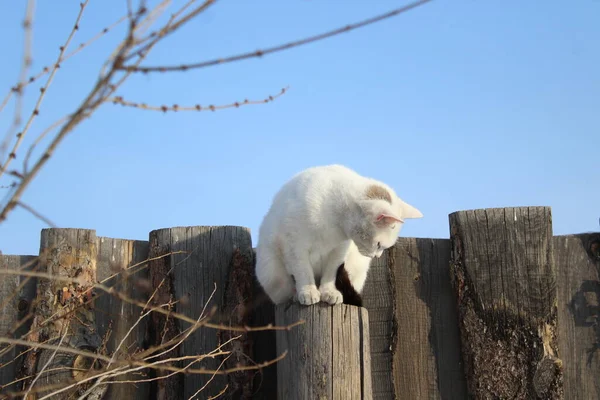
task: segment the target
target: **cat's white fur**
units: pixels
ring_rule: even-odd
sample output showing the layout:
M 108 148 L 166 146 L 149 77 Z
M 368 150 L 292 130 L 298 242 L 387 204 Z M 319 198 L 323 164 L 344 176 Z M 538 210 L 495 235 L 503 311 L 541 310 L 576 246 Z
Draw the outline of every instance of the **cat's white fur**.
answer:
M 360 293 L 365 283 L 371 259 L 382 255 L 384 250 L 394 245 L 405 219 L 422 217 L 422 212 L 401 200 L 389 186 L 379 181 L 365 177 L 340 164 L 308 168 L 293 177 L 278 191 L 260 227 L 257 251 L 256 276 L 266 293 L 276 305 L 295 297 L 301 304 L 308 305 L 322 301 L 332 304 L 342 303 L 342 294 L 335 288 L 335 280 L 338 267 L 344 262 L 353 287 Z

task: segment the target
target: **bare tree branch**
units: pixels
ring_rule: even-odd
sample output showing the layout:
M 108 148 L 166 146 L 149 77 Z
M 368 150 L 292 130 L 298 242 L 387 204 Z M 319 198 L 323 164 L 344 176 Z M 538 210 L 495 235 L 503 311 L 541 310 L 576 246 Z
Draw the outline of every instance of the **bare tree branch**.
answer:
M 23 129 L 17 135 L 17 140 L 6 160 L 0 168 L 0 177 L 5 173 L 12 160 L 16 158 L 16 153 L 31 124 L 36 116 L 39 115 L 40 106 L 50 85 L 51 84 L 56 73 L 60 66 L 60 61 L 66 49 L 70 43 L 75 33 L 79 28 L 79 23 L 89 0 L 86 0 L 80 4 L 80 10 L 72 30 L 71 31 L 64 46 L 60 46 L 60 52 L 56 62 L 45 85 L 40 90 L 40 95 L 34 108 L 30 116 Z M 9 134 L 8 139 L 13 136 Z
M 166 112 L 171 111 L 175 112 L 180 111 L 204 111 L 208 110 L 213 111 L 231 108 L 239 108 L 240 106 L 262 104 L 268 103 L 275 100 L 277 98 L 286 93 L 289 88 L 285 87 L 278 94 L 270 96 L 262 100 L 250 100 L 246 99 L 242 102 L 238 102 L 222 105 L 214 105 L 202 106 L 199 104 L 192 106 L 180 106 L 176 104 L 169 106 L 164 105 L 158 106 L 154 106 L 143 103 L 138 103 L 125 100 L 120 96 L 108 98 L 104 101 L 124 106 L 154 111 Z
M 80 43 L 78 47 L 62 58 L 59 62 L 61 64 L 68 60 L 75 55 L 105 35 L 121 23 L 127 19 L 127 16 L 122 16 L 119 20 L 108 26 L 88 40 L 88 41 Z M 23 88 L 38 80 L 40 78 L 51 71 L 50 66 L 45 66 L 42 70 L 26 79 L 22 79 L 8 92 L 0 105 L 0 113 L 8 103 L 13 93 L 18 92 L 19 88 Z M 57 63 L 54 63 L 55 68 Z
M 212 60 L 189 64 L 173 66 L 135 66 L 123 65 L 119 68 L 129 71 L 140 72 L 144 73 L 155 72 L 185 71 L 238 61 L 251 58 L 261 57 L 265 55 L 290 49 L 325 39 L 379 22 L 401 14 L 433 0 L 419 0 L 403 7 L 395 9 L 386 13 L 377 16 L 327 32 L 295 41 L 264 49 Z
M 35 0 L 28 0 L 27 2 L 26 15 L 23 23 L 24 33 L 24 48 L 22 66 L 19 81 L 25 80 L 29 69 L 32 63 L 32 54 L 33 18 L 35 6 Z M 21 123 L 22 105 L 24 88 L 21 86 L 16 86 L 11 92 L 15 91 L 17 98 L 14 116 L 13 125 L 8 135 L 11 136 Z

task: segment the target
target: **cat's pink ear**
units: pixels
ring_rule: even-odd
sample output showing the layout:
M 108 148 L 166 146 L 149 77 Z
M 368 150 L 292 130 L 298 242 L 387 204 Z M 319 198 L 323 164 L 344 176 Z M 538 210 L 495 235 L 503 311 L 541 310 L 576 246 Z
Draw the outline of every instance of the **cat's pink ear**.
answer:
M 403 219 L 396 217 L 392 215 L 386 214 L 381 214 L 377 217 L 376 221 L 379 222 L 383 221 L 388 224 L 391 224 L 395 222 L 402 222 L 403 224 L 404 220 Z

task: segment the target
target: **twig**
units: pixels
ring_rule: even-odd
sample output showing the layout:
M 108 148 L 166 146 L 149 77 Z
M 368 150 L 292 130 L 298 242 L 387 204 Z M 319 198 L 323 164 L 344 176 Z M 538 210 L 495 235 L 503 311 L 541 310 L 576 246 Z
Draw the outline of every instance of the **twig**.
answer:
M 56 355 L 57 351 L 61 348 L 62 343 L 64 339 L 67 335 L 70 322 L 66 322 L 64 334 L 61 337 L 59 342 L 57 346 L 54 351 L 40 371 L 40 372 L 36 374 L 22 400 L 26 400 L 31 390 L 34 386 L 37 381 L 42 375 L 43 373 L 50 364 Z
M 121 271 L 114 273 L 106 278 L 98 282 L 102 284 L 111 279 L 119 275 L 123 272 L 132 270 L 132 269 L 145 264 L 144 268 L 141 268 L 129 274 L 134 274 L 144 269 L 149 262 L 164 258 L 172 255 L 177 254 L 188 253 L 184 250 L 179 250 L 177 251 L 172 251 L 165 254 L 154 257 L 148 258 L 145 260 L 134 264 Z
M 45 85 L 40 90 L 40 94 L 33 111 L 21 132 L 17 134 L 17 140 L 4 164 L 0 168 L 0 178 L 8 167 L 13 159 L 16 158 L 16 153 L 31 124 L 36 116 L 39 115 L 39 109 L 42 102 L 49 87 L 52 82 L 55 75 L 60 66 L 60 61 L 66 49 L 69 45 L 75 33 L 79 28 L 79 23 L 89 0 L 86 0 L 82 3 L 80 3 L 80 9 L 74 25 L 64 45 L 60 47 L 59 55 L 55 64 Z M 4 219 L 0 217 L 0 222 Z
M 70 117 L 67 115 L 60 119 L 55 122 L 47 128 L 38 136 L 34 142 L 29 148 L 25 158 L 23 162 L 23 172 L 25 176 L 28 172 L 28 168 L 29 160 L 31 156 L 34 149 L 45 136 L 50 132 L 55 129 L 66 121 Z
M 240 327 L 221 324 L 216 324 L 208 322 L 203 323 L 203 326 L 214 329 L 241 332 L 245 332 L 269 330 L 290 330 L 296 326 L 303 324 L 305 320 L 300 320 L 292 324 L 285 326 L 275 326 L 271 324 L 259 327 L 252 327 L 246 326 Z M 85 283 L 83 278 L 71 278 L 39 272 L 5 269 L 0 269 L 0 274 L 29 276 L 38 277 L 60 281 L 77 283 L 81 284 Z M 128 297 L 128 296 L 115 290 L 113 287 L 108 287 L 99 283 L 95 283 L 92 287 L 106 292 L 113 295 L 121 300 L 140 307 L 145 310 L 148 306 L 147 304 Z M 198 321 L 183 314 L 165 310 L 160 307 L 150 307 L 151 310 L 165 315 L 174 317 L 194 325 Z
M 126 57 L 124 61 L 129 61 L 134 54 L 140 52 L 144 52 L 150 47 L 154 46 L 158 41 L 163 39 L 167 36 L 204 11 L 210 6 L 214 4 L 217 0 L 206 0 L 199 6 L 184 17 L 175 22 L 176 18 L 184 12 L 188 8 L 198 0 L 189 0 L 183 7 L 173 14 L 165 26 L 159 30 L 151 33 L 148 37 L 139 41 L 138 46 L 152 39 L 149 43 L 140 48 L 135 50 L 130 56 Z
M 214 379 L 216 375 L 216 373 L 210 377 L 204 385 L 193 394 L 190 396 L 188 400 L 192 400 L 210 384 Z M 230 354 L 222 360 L 218 367 L 216 371 L 220 371 L 223 366 L 227 360 L 231 357 L 231 354 Z
M 19 81 L 21 82 L 25 80 L 28 71 L 32 63 L 32 40 L 33 30 L 32 28 L 35 5 L 35 0 L 27 0 L 26 15 L 23 23 L 24 33 L 24 53 Z M 17 97 L 16 102 L 13 124 L 7 135 L 7 138 L 12 137 L 17 128 L 21 124 L 22 114 L 23 91 L 24 87 L 19 85 L 12 89 L 10 93 L 15 92 Z M 6 146 L 3 144 L 0 154 L 4 157 L 8 142 L 5 142 Z
M 118 20 L 105 28 L 87 41 L 80 43 L 77 48 L 58 61 L 62 64 L 69 59 L 96 41 L 127 19 L 127 16 L 123 16 Z M 15 93 L 19 88 L 23 88 L 36 81 L 46 74 L 50 72 L 50 67 L 46 66 L 36 74 L 31 76 L 27 79 L 23 79 L 12 88 L 7 94 L 0 105 L 0 113 L 2 111 L 10 99 L 13 93 Z M 55 62 L 54 66 L 56 66 Z
M 226 386 L 218 393 L 214 396 L 210 396 L 207 400 L 212 400 L 216 399 L 224 394 L 227 390 L 229 385 L 227 383 Z
M 114 84 L 111 83 L 112 78 L 116 75 L 118 66 L 122 64 L 123 57 L 134 43 L 134 28 L 131 27 L 125 40 L 119 44 L 116 51 L 110 61 L 111 66 L 106 74 L 102 74 L 91 91 L 78 108 L 71 116 L 51 142 L 44 153 L 38 160 L 31 170 L 22 178 L 20 183 L 14 192 L 0 211 L 0 223 L 4 221 L 7 217 L 8 213 L 14 209 L 28 185 L 29 185 L 45 164 L 51 157 L 57 147 L 68 134 L 81 122 L 92 114 L 92 112 L 102 104 L 104 99 L 118 89 L 119 87 L 132 72 L 126 72 L 122 78 Z M 142 7 L 136 16 L 136 20 L 142 17 L 146 10 Z M 147 52 L 139 55 L 138 63 L 142 61 L 146 56 Z
M 191 369 L 186 367 L 182 368 L 167 366 L 157 366 L 159 364 L 172 362 L 172 359 L 161 360 L 150 363 L 138 362 L 132 360 L 128 363 L 136 366 L 129 369 L 119 368 L 118 372 L 110 371 L 94 374 L 77 382 L 59 389 L 52 393 L 40 398 L 39 400 L 44 400 L 60 393 L 71 389 L 76 386 L 92 380 L 97 379 L 102 376 L 108 376 L 104 379 L 109 379 L 119 375 L 130 373 L 145 368 L 150 368 L 178 373 L 206 375 L 218 374 L 219 375 L 227 375 L 234 372 L 259 369 L 272 365 L 280 361 L 287 356 L 287 350 L 274 359 L 252 366 L 241 366 L 223 370 L 212 370 L 203 368 L 199 369 Z
M 265 49 L 212 60 L 189 64 L 174 66 L 141 66 L 143 67 L 123 65 L 118 68 L 129 71 L 146 73 L 153 72 L 185 71 L 193 69 L 197 69 L 251 58 L 260 57 L 272 53 L 278 52 L 318 41 L 357 29 L 396 16 L 433 0 L 420 0 L 377 16 L 324 33 L 279 45 Z
M 38 219 L 42 221 L 48 225 L 53 228 L 56 228 L 56 226 L 53 222 L 31 207 L 27 205 L 20 201 L 17 204 L 22 208 L 26 210 L 32 214 Z
M 153 106 L 142 103 L 137 103 L 125 100 L 120 96 L 108 98 L 104 101 L 129 107 L 131 107 L 146 110 L 166 112 L 171 111 L 175 112 L 180 111 L 204 111 L 208 110 L 213 111 L 231 108 L 239 108 L 240 106 L 262 104 L 268 103 L 275 100 L 282 95 L 285 94 L 289 87 L 285 87 L 278 94 L 270 96 L 262 100 L 250 100 L 246 99 L 242 102 L 238 102 L 222 105 L 216 105 L 202 106 L 199 104 L 192 106 L 180 106 L 176 104 L 172 106 L 168 106 L 164 105 L 160 106 Z
M 29 340 L 14 339 L 0 336 L 0 343 L 4 343 L 18 345 L 27 346 L 37 348 L 41 348 L 49 350 L 54 350 L 58 349 L 63 352 L 78 355 L 80 355 L 94 359 L 94 358 L 98 359 L 102 361 L 108 362 L 110 358 L 98 353 L 93 353 L 88 351 L 77 349 L 70 347 L 64 347 L 43 343 L 35 342 L 27 341 Z

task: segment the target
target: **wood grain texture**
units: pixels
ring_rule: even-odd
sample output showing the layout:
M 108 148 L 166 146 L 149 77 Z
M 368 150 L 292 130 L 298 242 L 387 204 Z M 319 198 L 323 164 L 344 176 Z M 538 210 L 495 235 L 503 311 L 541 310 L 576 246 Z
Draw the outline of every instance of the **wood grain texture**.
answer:
M 343 304 L 334 306 L 321 303 L 311 306 L 303 306 L 296 303 L 288 303 L 275 307 L 275 319 L 277 325 L 288 325 L 302 319 L 306 323 L 289 330 L 276 332 L 278 354 L 288 351 L 287 356 L 277 363 L 277 399 L 294 400 L 304 399 L 361 400 L 372 399 L 372 390 L 370 364 L 370 349 L 368 313 L 366 309 Z
M 270 325 L 268 324 L 276 325 L 275 321 L 274 306 L 258 282 L 255 273 L 252 279 L 253 285 L 253 305 L 250 325 L 256 327 Z M 255 400 L 266 400 L 275 399 L 277 395 L 277 364 L 272 364 L 255 372 L 253 383 L 253 394 L 252 398 Z M 253 348 L 253 361 L 257 363 L 263 363 L 277 358 L 276 339 L 276 332 L 273 330 L 263 330 L 259 331 L 251 332 L 251 337 Z M 254 248 L 253 253 L 253 269 L 256 264 L 256 253 Z
M 393 279 L 395 288 L 396 316 L 398 329 L 393 354 L 393 371 L 397 400 L 424 399 L 464 399 L 466 395 L 466 384 L 461 360 L 459 332 L 456 305 L 456 297 L 450 284 L 449 275 L 450 241 L 446 239 L 429 239 L 399 238 L 389 257 L 393 258 Z
M 52 345 L 81 349 L 93 352 L 100 351 L 102 343 L 96 329 L 92 286 L 96 283 L 97 243 L 95 231 L 82 229 L 42 229 L 39 263 L 41 272 L 46 272 L 58 278 L 79 279 L 79 283 L 45 278 L 38 279 L 34 318 L 27 340 L 33 342 L 45 342 Z M 43 390 L 43 388 L 59 383 L 63 385 L 79 381 L 103 367 L 103 362 L 83 356 L 47 349 L 41 349 L 28 353 L 25 365 L 25 374 L 38 377 L 33 386 L 38 396 L 50 394 L 52 390 Z M 93 382 L 87 382 L 67 391 L 53 395 L 53 399 L 65 399 L 83 394 Z M 90 395 L 99 399 L 106 391 L 106 386 L 101 385 Z M 32 382 L 27 378 L 24 382 L 24 390 L 28 389 Z
M 369 311 L 370 354 L 373 398 L 377 400 L 395 399 L 394 379 L 392 370 L 393 360 L 392 351 L 397 330 L 396 305 L 394 297 L 394 285 L 391 270 L 394 264 L 393 257 L 390 257 L 391 252 L 388 248 L 381 257 L 373 259 L 362 294 L 363 306 Z
M 97 267 L 97 276 L 98 280 L 131 298 L 141 302 L 146 302 L 149 296 L 148 271 L 148 264 L 143 262 L 148 258 L 148 242 L 131 240 L 97 237 L 98 254 Z M 137 323 L 142 308 L 105 293 L 100 293 L 95 302 L 96 323 L 99 334 L 105 343 L 107 353 L 113 355 L 120 344 L 117 359 L 126 359 L 132 354 L 146 347 L 145 339 L 146 335 L 148 316 Z M 135 400 L 147 400 L 149 392 L 149 383 L 132 383 L 130 384 L 113 384 L 108 387 L 106 398 L 119 398 Z M 121 375 L 116 379 L 121 381 L 126 380 L 134 381 L 148 378 L 147 371 L 143 370 L 132 374 Z
M 34 270 L 38 256 L 0 255 L 0 336 L 10 338 L 19 338 L 26 333 L 31 324 L 30 312 L 30 306 L 35 296 L 37 279 L 23 276 L 2 274 L 2 270 Z M 23 364 L 23 356 L 19 356 L 25 348 L 21 346 L 16 346 L 5 344 L 0 344 L 0 398 L 10 393 L 19 391 L 20 387 L 14 381 Z
M 557 302 L 556 271 L 553 260 L 553 248 L 551 214 L 548 206 L 460 211 L 450 214 L 451 246 L 451 277 L 457 296 L 462 349 L 469 395 L 476 398 L 559 399 L 564 397 L 557 338 Z
M 237 252 L 247 259 L 252 259 L 251 237 L 248 228 L 233 226 L 219 226 L 215 227 L 195 226 L 155 230 L 150 233 L 150 256 L 172 252 L 172 255 L 152 263 L 151 268 L 151 278 L 155 288 L 161 279 L 167 278 L 166 290 L 157 297 L 164 299 L 170 297 L 177 302 L 176 311 L 197 320 L 205 306 L 208 314 L 212 307 L 216 307 L 216 311 L 212 318 L 213 321 L 228 324 L 232 316 L 223 314 L 223 310 L 232 310 L 225 306 L 225 295 L 234 256 Z M 180 392 L 171 394 L 168 387 L 158 387 L 157 394 L 158 398 L 201 398 L 205 398 L 216 395 L 227 386 L 233 389 L 234 383 L 226 376 L 218 375 L 213 378 L 208 374 L 186 374 Z M 186 339 L 177 350 L 177 354 L 189 356 L 205 354 L 219 347 L 219 335 L 217 331 L 209 328 L 201 328 Z M 222 361 L 222 357 L 208 358 L 194 364 L 193 368 L 217 369 Z M 189 328 L 189 323 L 178 320 L 168 330 L 175 329 L 174 334 Z M 158 326 L 153 322 L 154 337 L 160 340 L 163 327 L 158 319 Z M 224 399 L 235 394 L 228 389 L 225 393 Z M 226 346 L 223 350 L 231 350 L 231 346 Z M 239 299 L 242 294 L 238 293 L 234 297 Z M 198 392 L 210 380 L 206 388 Z M 240 304 L 240 308 L 245 308 L 246 304 Z M 243 346 L 234 350 L 240 351 Z M 175 383 L 174 388 L 180 387 Z M 210 299 L 214 289 L 214 296 Z
M 564 370 L 565 399 L 600 399 L 600 233 L 583 234 L 554 237 L 554 254 L 558 277 L 558 294 L 559 348 Z
M 254 306 L 253 299 L 253 284 L 254 270 L 253 261 L 254 255 L 251 249 L 245 247 L 244 249 L 234 248 L 229 268 L 229 272 L 220 309 L 221 316 L 220 321 L 223 325 L 239 327 L 250 326 L 251 316 Z M 217 332 L 218 343 L 225 343 L 232 340 L 231 345 L 227 347 L 230 352 L 229 358 L 224 361 L 223 369 L 235 369 L 254 365 L 253 356 L 252 338 L 249 333 L 230 330 L 221 330 Z M 228 384 L 227 397 L 237 399 L 251 399 L 253 395 L 253 380 L 257 370 L 241 370 L 232 372 L 227 375 Z

